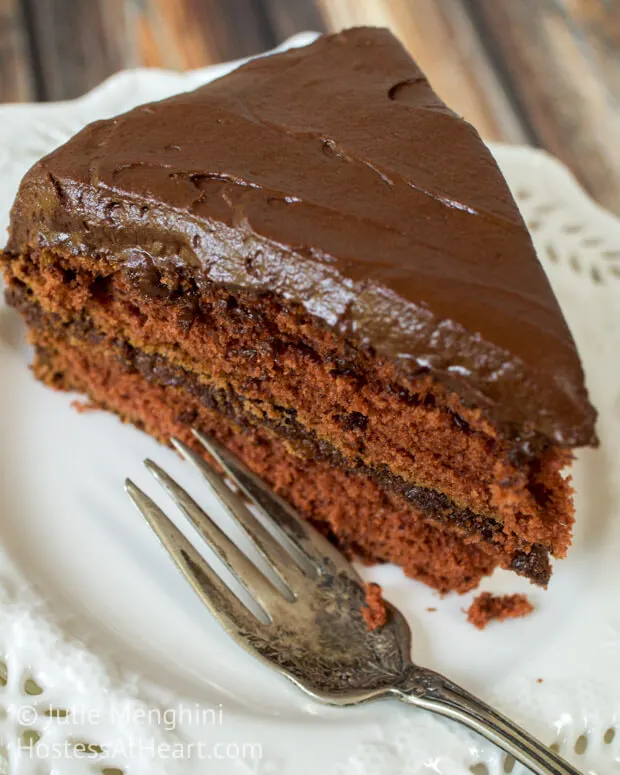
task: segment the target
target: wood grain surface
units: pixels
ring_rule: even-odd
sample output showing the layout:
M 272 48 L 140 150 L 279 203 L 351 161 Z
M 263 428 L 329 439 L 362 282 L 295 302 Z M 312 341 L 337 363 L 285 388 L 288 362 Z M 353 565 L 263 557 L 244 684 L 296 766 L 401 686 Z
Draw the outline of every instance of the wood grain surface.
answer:
M 35 99 L 35 94 L 32 74 L 30 54 L 23 21 L 22 11 L 19 0 L 0 0 L 0 101 L 30 101 Z
M 389 26 L 419 62 L 442 97 L 489 139 L 539 145 L 557 155 L 572 169 L 586 189 L 608 208 L 620 212 L 620 0 L 0 0 L 0 101 L 56 100 L 77 97 L 120 68 L 143 66 L 185 69 L 258 53 L 303 30 L 331 31 L 358 24 Z
M 620 74 L 620 2 L 616 0 L 522 0 L 516 3 L 487 0 L 471 0 L 473 16 L 487 41 L 506 84 L 527 120 L 538 143 L 555 154 L 570 166 L 589 191 L 610 208 L 620 213 Z

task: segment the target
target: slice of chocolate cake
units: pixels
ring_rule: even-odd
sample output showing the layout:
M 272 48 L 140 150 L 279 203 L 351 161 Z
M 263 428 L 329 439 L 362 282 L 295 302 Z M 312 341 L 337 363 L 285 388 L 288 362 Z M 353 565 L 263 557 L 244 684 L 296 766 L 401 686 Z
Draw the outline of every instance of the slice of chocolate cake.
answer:
M 12 212 L 9 242 L 3 256 L 9 301 L 25 314 L 36 350 L 35 373 L 50 386 L 80 392 L 166 443 L 172 434 L 192 444 L 191 427 L 215 436 L 344 549 L 372 561 L 390 561 L 441 591 L 470 589 L 497 566 L 511 569 L 544 586 L 550 577 L 549 556 L 563 557 L 570 542 L 573 511 L 570 486 L 563 474 L 575 446 L 595 444 L 594 419 L 575 346 L 505 181 L 478 134 L 440 101 L 417 66 L 387 30 L 352 29 L 303 48 L 257 60 L 204 87 L 90 126 L 38 164 L 25 176 Z

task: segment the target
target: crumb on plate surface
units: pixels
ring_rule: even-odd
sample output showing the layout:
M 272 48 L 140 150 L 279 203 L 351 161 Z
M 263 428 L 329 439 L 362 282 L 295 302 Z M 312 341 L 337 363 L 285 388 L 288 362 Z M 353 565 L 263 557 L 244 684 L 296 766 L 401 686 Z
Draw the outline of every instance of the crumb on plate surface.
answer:
M 494 595 L 488 592 L 481 592 L 473 601 L 467 612 L 467 620 L 480 630 L 484 629 L 492 620 L 503 621 L 507 619 L 527 616 L 533 612 L 534 607 L 525 594 Z

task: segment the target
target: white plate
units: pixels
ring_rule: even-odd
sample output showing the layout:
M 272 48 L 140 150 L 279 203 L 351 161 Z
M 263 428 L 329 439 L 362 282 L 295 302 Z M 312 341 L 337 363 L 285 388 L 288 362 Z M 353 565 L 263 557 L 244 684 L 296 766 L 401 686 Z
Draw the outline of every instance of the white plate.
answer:
M 499 772 L 503 762 L 497 751 L 470 734 L 424 714 L 384 702 L 353 710 L 333 710 L 312 703 L 290 684 L 258 665 L 227 638 L 186 586 L 122 491 L 126 475 L 166 503 L 141 466 L 143 457 L 153 457 L 206 502 L 204 486 L 176 456 L 146 436 L 103 413 L 77 414 L 71 407 L 72 396 L 52 392 L 35 382 L 26 365 L 31 359 L 17 315 L 0 304 L 0 660 L 9 664 L 9 684 L 0 690 L 0 727 L 15 772 L 38 772 L 38 756 L 18 752 L 19 725 L 41 731 L 40 753 L 62 761 L 63 772 L 97 772 L 113 763 L 128 773 L 189 772 L 383 775 L 421 771 L 458 772 L 479 761 Z M 440 670 L 495 704 L 550 742 L 557 740 L 583 766 L 607 768 L 619 754 L 618 738 L 608 745 L 603 736 L 620 718 L 620 586 L 619 367 L 620 222 L 593 205 L 559 164 L 541 153 L 523 148 L 493 147 L 532 229 L 539 251 L 579 345 L 595 405 L 600 409 L 601 450 L 581 452 L 575 468 L 578 526 L 569 559 L 558 564 L 547 593 L 510 574 L 498 572 L 481 587 L 498 592 L 527 592 L 537 609 L 529 618 L 491 627 L 482 634 L 466 623 L 463 612 L 473 596 L 441 598 L 392 567 L 364 570 L 407 615 L 414 634 L 414 656 L 418 661 Z M 87 122 L 204 82 L 224 70 L 216 68 L 185 74 L 141 70 L 119 74 L 82 99 L 60 105 L 8 106 L 0 109 L 1 218 L 6 223 L 10 203 L 22 173 L 35 160 Z M 45 748 L 69 739 L 94 741 L 110 752 L 105 764 L 82 760 L 74 750 Z M 76 726 L 42 715 L 49 703 L 70 709 Z M 34 702 L 24 693 L 22 677 L 33 674 L 45 691 Z M 589 737 L 585 755 L 571 750 L 582 733 Z M 175 710 L 163 718 L 138 716 L 154 708 Z M 243 750 L 242 743 L 260 743 L 263 752 Z M 219 741 L 234 744 L 228 751 L 212 747 Z M 228 527 L 224 516 L 214 503 L 211 511 Z M 201 751 L 187 747 L 199 739 L 206 744 Z

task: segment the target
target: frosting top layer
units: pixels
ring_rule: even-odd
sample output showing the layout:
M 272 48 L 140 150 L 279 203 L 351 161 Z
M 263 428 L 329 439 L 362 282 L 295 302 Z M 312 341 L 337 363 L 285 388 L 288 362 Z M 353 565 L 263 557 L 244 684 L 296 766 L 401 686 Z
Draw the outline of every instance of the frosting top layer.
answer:
M 309 46 L 256 60 L 198 90 L 137 108 L 117 118 L 92 124 L 33 168 L 24 179 L 14 207 L 8 252 L 20 252 L 25 243 L 52 246 L 122 262 L 136 271 L 178 267 L 220 284 L 272 292 L 300 305 L 329 326 L 396 363 L 405 374 L 429 371 L 514 434 L 542 434 L 563 445 L 595 443 L 593 408 L 589 404 L 576 348 L 512 196 L 495 162 L 474 129 L 444 106 L 412 59 L 387 29 L 357 28 L 321 38 Z

